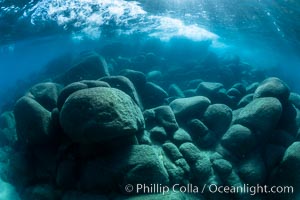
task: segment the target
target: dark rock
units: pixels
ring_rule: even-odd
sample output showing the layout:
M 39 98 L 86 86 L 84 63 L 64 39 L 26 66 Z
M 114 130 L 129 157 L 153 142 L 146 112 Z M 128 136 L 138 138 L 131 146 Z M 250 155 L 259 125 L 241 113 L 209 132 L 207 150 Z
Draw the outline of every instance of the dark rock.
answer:
M 34 199 L 39 200 L 59 200 L 60 198 L 60 193 L 57 191 L 56 191 L 54 187 L 48 184 L 43 184 L 41 185 L 37 185 L 26 188 L 23 194 L 23 195 L 22 199 L 26 200 L 30 200 Z
M 285 147 L 271 144 L 268 144 L 265 148 L 263 160 L 264 158 L 264 162 L 265 160 L 267 170 L 272 170 L 277 166 L 278 166 L 282 159 L 286 149 Z
M 231 97 L 235 97 L 236 99 L 240 99 L 242 96 L 241 92 L 237 89 L 235 88 L 231 88 L 227 91 L 227 95 Z
M 295 135 L 297 131 L 297 124 L 296 119 L 297 115 L 297 111 L 295 107 L 292 103 L 288 102 L 284 104 L 282 104 L 282 113 L 280 119 L 278 123 L 278 128 L 286 130 L 292 134 Z
M 33 98 L 34 99 L 45 108 L 50 111 L 56 107 L 57 105 L 57 100 L 60 92 L 62 88 L 62 86 L 58 84 L 50 82 L 46 82 L 44 83 L 40 83 L 35 85 L 29 89 L 29 93 L 26 95 Z
M 187 121 L 187 120 L 192 118 L 196 116 L 201 117 L 204 112 L 209 105 L 210 105 L 210 101 L 208 98 L 201 96 L 194 96 L 196 97 L 183 98 L 177 99 L 173 101 L 169 104 L 173 111 L 177 119 L 182 121 L 183 120 Z
M 145 74 L 141 72 L 133 70 L 127 69 L 120 71 L 120 75 L 127 77 L 134 85 L 137 90 L 138 90 L 142 89 L 145 85 L 147 81 L 146 78 Z
M 169 86 L 168 93 L 171 97 L 172 96 L 182 98 L 186 97 L 185 96 L 181 89 L 175 84 L 172 84 Z
M 144 118 L 146 127 L 146 129 L 150 129 L 157 125 L 156 116 L 155 118 L 155 113 L 154 109 L 147 109 L 149 110 L 145 110 L 143 113 Z
M 159 127 L 157 126 L 153 128 L 149 131 L 150 133 L 150 138 L 155 141 L 162 143 L 164 143 L 167 139 L 168 137 L 166 132 L 164 128 L 163 127 Z
M 198 161 L 196 160 L 201 160 L 203 157 L 203 155 L 201 151 L 192 143 L 183 143 L 179 148 L 179 149 L 183 156 L 189 164 L 191 166 L 196 165 L 194 164 Z
M 172 110 L 169 106 L 160 106 L 153 109 L 154 111 L 156 120 L 158 124 L 164 127 L 167 132 L 171 132 L 172 133 L 178 129 L 178 125 L 174 114 Z
M 221 104 L 213 104 L 209 106 L 208 107 L 204 113 L 203 117 L 203 121 L 206 126 L 211 130 L 215 132 L 216 134 L 220 136 L 224 134 L 230 126 L 232 118 L 232 111 L 227 105 Z
M 16 125 L 14 114 L 14 113 L 10 111 L 5 111 L 7 112 L 3 112 L 0 116 L 0 129 L 6 129 L 4 128 L 10 129 L 14 129 Z
M 55 82 L 62 83 L 65 85 L 69 84 L 73 82 L 84 80 L 95 80 L 101 77 L 109 75 L 107 63 L 103 57 L 94 52 L 88 52 L 82 55 L 81 54 L 80 60 L 75 64 L 66 72 L 59 77 L 55 78 Z
M 204 135 L 208 134 L 209 130 L 208 129 L 204 123 L 198 119 L 194 119 L 190 120 L 187 124 L 187 128 L 189 132 L 194 139 L 195 140 L 196 140 L 200 137 L 204 136 Z
M 196 96 L 196 90 L 194 89 L 187 89 L 189 90 L 184 90 L 183 92 L 185 97 L 191 97 Z
M 16 143 L 18 138 L 17 136 L 16 129 L 16 125 L 15 118 L 13 112 L 9 111 L 6 111 L 0 115 L 0 146 L 3 146 L 8 145 L 12 146 Z
M 230 175 L 232 171 L 232 167 L 231 163 L 226 160 L 222 159 L 217 159 L 213 161 L 212 164 L 213 169 L 218 173 L 218 175 L 222 177 L 223 178 L 225 178 Z
M 264 162 L 259 154 L 255 154 L 257 155 L 254 155 L 241 162 L 238 168 L 238 173 L 242 180 L 246 183 L 250 185 L 262 184 L 265 180 L 267 175 L 266 168 Z
M 24 152 L 15 152 L 9 156 L 8 163 L 7 179 L 9 183 L 11 183 L 17 187 L 21 187 L 28 186 L 35 178 L 35 171 L 32 164 L 33 163 L 33 159 L 32 158 L 28 153 Z
M 272 132 L 271 139 L 270 138 L 270 143 L 273 144 L 279 145 L 287 148 L 289 146 L 295 141 L 295 137 L 293 136 L 289 133 L 283 130 L 274 130 L 276 131 Z
M 253 83 L 250 85 L 246 87 L 246 92 L 247 94 L 254 93 L 257 88 L 259 85 L 258 81 L 257 83 L 256 81 L 255 83 Z
M 98 80 L 102 81 L 107 82 L 111 87 L 116 88 L 124 92 L 131 97 L 140 108 L 143 109 L 143 106 L 140 99 L 138 94 L 133 84 L 129 79 L 124 76 L 106 76 L 108 77 L 103 77 Z
M 285 103 L 288 101 L 290 93 L 290 90 L 288 86 L 281 80 L 275 77 L 271 77 L 264 80 L 257 88 L 254 93 L 254 98 L 267 97 L 274 97 L 280 100 L 281 103 Z
M 116 172 L 113 171 L 103 160 L 99 159 L 95 159 L 95 160 L 88 161 L 84 166 L 81 172 L 80 177 L 80 189 L 84 191 L 94 192 L 99 191 L 97 192 L 101 191 L 103 193 L 107 193 L 112 192 L 109 190 L 113 189 L 114 185 L 113 181 L 113 176 Z
M 146 78 L 147 76 L 147 81 L 153 82 L 156 83 L 162 80 L 163 76 L 161 72 L 159 71 L 149 71 L 151 72 L 147 73 Z
M 197 90 L 197 94 L 205 96 L 209 96 L 208 97 L 212 95 L 213 93 L 218 92 L 223 89 L 224 89 L 224 88 L 223 84 L 219 83 L 211 82 L 202 82 L 198 85 Z
M 287 148 L 285 152 L 282 160 L 277 171 L 273 175 L 273 179 L 278 181 L 280 184 L 292 186 L 298 188 L 300 185 L 299 181 L 300 177 L 300 153 L 299 155 L 300 149 L 300 142 L 295 142 Z
M 237 83 L 233 85 L 232 88 L 234 88 L 238 90 L 243 97 L 246 93 L 247 92 L 245 86 L 241 83 Z
M 202 82 L 204 81 L 201 79 L 195 79 L 190 81 L 189 81 L 187 85 L 188 90 L 189 89 L 193 89 L 197 88 L 198 85 Z
M 93 88 L 80 90 L 70 95 L 63 106 L 60 115 L 60 122 L 63 129 L 73 141 L 81 143 L 87 143 L 102 142 L 124 136 L 133 135 L 144 128 L 144 119 L 141 111 L 139 108 L 128 95 L 118 89 L 102 87 Z
M 150 133 L 148 131 L 144 130 L 142 134 L 138 134 L 137 137 L 138 143 L 140 144 L 151 145 L 152 143 L 151 139 L 150 138 Z
M 236 125 L 231 126 L 222 138 L 221 143 L 224 147 L 231 151 L 232 153 L 241 157 L 248 153 L 249 152 L 254 148 L 256 144 L 256 140 L 254 135 L 252 134 L 251 130 L 246 127 L 239 124 L 234 124 Z
M 169 176 L 171 186 L 173 184 L 183 184 L 185 179 L 188 178 L 186 173 L 185 172 L 181 167 L 177 166 L 166 157 L 163 157 L 163 160 L 164 166 L 167 171 Z
M 228 100 L 228 96 L 226 95 L 226 91 L 223 85 L 224 84 L 212 82 L 201 82 L 198 86 L 196 92 L 197 96 L 198 95 L 204 96 L 208 98 L 214 103 L 226 103 L 230 100 Z
M 197 160 L 194 166 L 193 168 L 192 166 L 192 172 L 193 178 L 192 182 L 200 184 L 204 184 L 207 180 L 208 179 L 212 176 L 213 172 L 212 165 L 208 157 L 206 156 L 205 156 L 201 159 Z
M 110 87 L 110 86 L 107 82 L 96 80 L 84 80 L 80 81 L 80 83 L 86 84 L 88 88 L 101 87 Z M 70 85 L 72 85 L 71 83 Z
M 143 100 L 143 105 L 147 108 L 151 108 L 163 105 L 165 101 L 165 100 L 168 96 L 168 93 L 162 88 L 156 84 L 151 82 L 147 82 L 143 91 L 141 91 L 141 94 L 140 94 Z
M 253 100 L 253 94 L 251 93 L 252 94 L 248 94 L 245 96 L 238 102 L 237 107 L 240 108 L 244 107 L 248 104 Z
M 122 154 L 117 156 L 124 158 L 122 159 L 124 160 L 116 159 L 115 167 L 124 166 L 118 171 L 122 172 L 126 172 L 125 174 L 120 176 L 122 179 L 121 183 L 125 185 L 130 183 L 134 185 L 140 183 L 148 184 L 159 183 L 166 186 L 169 182 L 169 178 L 167 172 L 158 156 L 155 151 L 153 147 L 146 145 L 133 145 L 126 154 L 126 156 Z
M 51 138 L 51 113 L 33 99 L 25 96 L 18 100 L 16 104 L 14 109 L 14 113 L 16 121 L 16 126 L 18 137 L 22 142 L 31 144 L 35 144 L 48 143 Z
M 298 109 L 300 109 L 300 95 L 296 93 L 291 92 L 289 97 L 289 101 L 293 104 L 294 104 L 294 106 Z
M 168 142 L 162 145 L 163 149 L 169 158 L 174 162 L 179 159 L 183 158 L 183 156 L 180 152 L 178 148 L 172 143 Z
M 282 110 L 282 107 L 280 102 L 276 98 L 270 97 L 266 97 L 264 98 L 258 98 L 249 103 L 246 107 L 242 108 L 237 117 L 234 121 L 235 124 L 240 124 L 247 127 L 251 129 L 265 132 L 270 130 L 274 128 L 278 122 L 280 118 Z
M 59 164 L 57 168 L 56 183 L 58 186 L 64 189 L 70 189 L 76 187 L 77 183 L 76 176 L 76 164 L 74 161 L 70 160 L 65 160 L 60 163 Z
M 173 140 L 175 144 L 180 146 L 183 143 L 188 142 L 192 142 L 192 139 L 190 135 L 183 129 L 179 128 L 174 134 L 173 136 Z
M 72 83 L 68 85 L 64 88 L 63 89 L 60 94 L 57 101 L 57 106 L 60 111 L 62 107 L 65 102 L 66 99 L 73 93 L 79 90 L 88 88 L 89 87 L 85 84 L 81 82 L 75 82 L 73 83 Z

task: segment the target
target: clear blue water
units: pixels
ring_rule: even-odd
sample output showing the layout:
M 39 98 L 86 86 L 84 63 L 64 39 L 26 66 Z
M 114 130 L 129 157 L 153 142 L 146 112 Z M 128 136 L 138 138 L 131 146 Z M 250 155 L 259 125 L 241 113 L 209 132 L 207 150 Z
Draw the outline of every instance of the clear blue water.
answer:
M 38 72 L 52 59 L 67 53 L 75 54 L 86 49 L 91 49 L 98 45 L 120 40 L 143 40 L 147 38 L 156 38 L 167 42 L 173 37 L 182 36 L 194 41 L 210 41 L 212 50 L 219 54 L 229 53 L 239 55 L 243 61 L 261 68 L 275 68 L 286 81 L 298 91 L 300 86 L 298 81 L 300 41 L 299 35 L 300 27 L 298 20 L 300 16 L 300 1 L 286 0 L 275 1 L 267 0 L 247 0 L 243 1 L 233 0 L 173 0 L 163 1 L 157 0 L 153 1 L 147 0 L 134 1 L 116 0 L 112 1 L 108 0 L 42 0 L 20 1 L 0 0 L 0 69 L 1 99 L 5 98 L 8 88 L 27 79 L 30 74 Z

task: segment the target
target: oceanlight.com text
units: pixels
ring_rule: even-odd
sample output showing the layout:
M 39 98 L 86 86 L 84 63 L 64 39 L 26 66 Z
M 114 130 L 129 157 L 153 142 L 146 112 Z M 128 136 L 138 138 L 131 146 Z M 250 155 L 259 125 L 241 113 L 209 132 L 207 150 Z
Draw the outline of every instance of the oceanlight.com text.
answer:
M 164 195 L 170 192 L 177 193 L 186 193 L 195 194 L 200 193 L 198 194 L 208 193 L 231 194 L 247 194 L 251 195 L 262 194 L 293 194 L 294 190 L 293 186 L 275 186 L 259 185 L 261 184 L 254 185 L 244 184 L 240 186 L 230 186 L 211 184 L 210 185 L 206 184 L 199 186 L 193 184 L 189 184 L 185 185 L 175 184 L 171 186 L 160 184 L 138 184 L 134 185 L 128 184 L 124 188 L 127 193 L 146 194 L 155 194 L 159 193 Z

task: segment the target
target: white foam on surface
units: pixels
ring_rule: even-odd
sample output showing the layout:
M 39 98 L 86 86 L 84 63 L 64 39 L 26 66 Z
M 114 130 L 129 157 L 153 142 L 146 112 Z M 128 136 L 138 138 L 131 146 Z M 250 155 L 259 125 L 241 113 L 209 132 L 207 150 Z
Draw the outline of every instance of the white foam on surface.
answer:
M 74 40 L 83 40 L 84 38 L 95 39 L 100 39 L 104 27 L 110 27 L 116 30 L 117 34 L 129 34 L 140 33 L 147 34 L 152 37 L 160 38 L 162 40 L 167 41 L 173 37 L 185 37 L 197 41 L 209 40 L 217 44 L 218 36 L 204 28 L 196 24 L 186 25 L 182 20 L 166 16 L 150 15 L 145 11 L 139 3 L 135 1 L 115 0 L 41 0 L 30 9 L 24 12 L 24 16 L 31 16 L 31 23 L 34 25 L 38 25 L 44 22 L 55 22 L 60 26 L 67 30 L 71 30 Z

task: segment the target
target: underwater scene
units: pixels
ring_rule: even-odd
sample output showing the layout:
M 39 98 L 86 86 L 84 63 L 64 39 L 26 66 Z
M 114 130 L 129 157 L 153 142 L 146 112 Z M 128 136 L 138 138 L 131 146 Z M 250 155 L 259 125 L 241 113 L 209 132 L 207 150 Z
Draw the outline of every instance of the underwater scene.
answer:
M 199 200 L 300 200 L 300 1 L 294 0 L 0 0 L 0 200 Z

